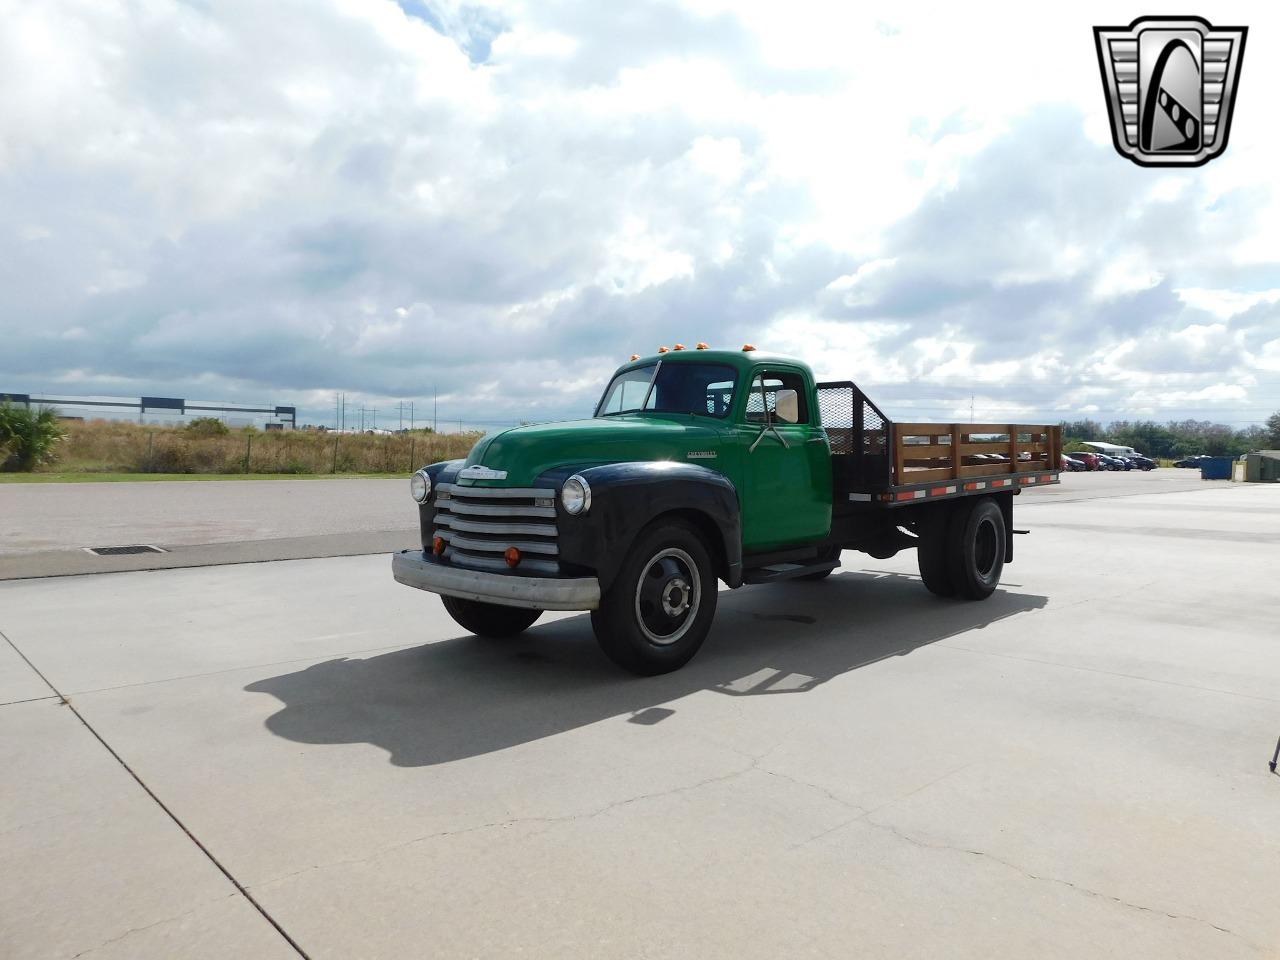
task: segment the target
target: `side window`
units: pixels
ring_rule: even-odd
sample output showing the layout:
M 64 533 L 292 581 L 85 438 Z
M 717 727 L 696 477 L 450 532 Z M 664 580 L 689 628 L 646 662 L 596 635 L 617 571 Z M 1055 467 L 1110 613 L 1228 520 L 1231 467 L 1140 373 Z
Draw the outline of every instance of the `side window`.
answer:
M 797 396 L 798 408 L 797 424 L 806 424 L 810 421 L 804 379 L 802 374 L 784 371 L 763 371 L 755 374 L 750 384 L 750 391 L 748 395 L 745 416 L 748 423 L 764 423 L 764 410 L 768 410 L 773 419 L 777 422 L 777 391 L 782 390 L 794 390 Z

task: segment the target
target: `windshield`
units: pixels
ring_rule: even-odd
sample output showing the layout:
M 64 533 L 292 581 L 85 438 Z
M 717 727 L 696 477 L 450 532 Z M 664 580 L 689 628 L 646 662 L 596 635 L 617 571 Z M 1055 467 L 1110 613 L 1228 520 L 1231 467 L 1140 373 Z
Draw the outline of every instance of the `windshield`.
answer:
M 609 385 L 596 411 L 596 416 L 607 416 L 621 413 L 645 411 L 673 413 L 689 413 L 720 418 L 727 416 L 733 401 L 735 373 L 732 367 L 720 364 L 664 363 L 660 361 L 619 373 Z

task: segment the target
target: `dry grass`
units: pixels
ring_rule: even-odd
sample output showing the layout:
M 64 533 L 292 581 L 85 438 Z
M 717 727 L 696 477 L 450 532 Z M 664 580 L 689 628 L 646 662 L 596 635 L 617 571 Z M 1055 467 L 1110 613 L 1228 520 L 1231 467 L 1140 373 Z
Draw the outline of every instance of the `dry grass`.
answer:
M 465 456 L 481 433 L 442 435 L 419 432 L 397 435 L 339 434 L 307 431 L 234 431 L 225 436 L 196 437 L 181 428 L 144 426 L 123 421 L 66 422 L 66 439 L 56 446 L 56 460 L 41 470 L 45 472 L 73 473 L 256 474 L 407 473 L 425 464 Z

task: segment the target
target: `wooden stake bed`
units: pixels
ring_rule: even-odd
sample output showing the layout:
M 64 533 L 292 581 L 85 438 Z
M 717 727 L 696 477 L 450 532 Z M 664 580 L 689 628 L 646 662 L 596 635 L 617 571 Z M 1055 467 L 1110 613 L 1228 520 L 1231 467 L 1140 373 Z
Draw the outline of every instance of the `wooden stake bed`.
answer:
M 889 420 L 852 382 L 818 383 L 819 404 L 832 449 L 836 500 L 902 505 L 928 499 L 1016 491 L 1031 485 L 1059 482 L 1061 463 L 1061 428 L 1055 425 L 936 423 L 896 423 Z

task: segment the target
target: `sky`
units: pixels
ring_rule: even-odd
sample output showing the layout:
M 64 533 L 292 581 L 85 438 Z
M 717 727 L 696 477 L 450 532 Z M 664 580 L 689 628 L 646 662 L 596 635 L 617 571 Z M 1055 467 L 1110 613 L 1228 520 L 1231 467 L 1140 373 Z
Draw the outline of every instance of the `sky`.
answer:
M 745 342 L 807 360 L 823 378 L 856 380 L 892 417 L 935 420 L 1209 419 L 1246 427 L 1280 408 L 1280 140 L 1269 97 L 1280 87 L 1280 10 L 1273 4 L 1201 4 L 1194 12 L 1217 24 L 1250 26 L 1228 150 L 1197 170 L 1142 169 L 1115 153 L 1090 29 L 1154 11 L 1112 4 L 854 4 L 702 1 L 477 3 L 428 0 L 0 0 L 0 391 L 67 396 L 165 396 L 300 407 L 300 421 L 332 424 L 336 391 L 394 427 L 398 402 L 413 399 L 419 419 L 437 396 L 440 420 L 481 427 L 589 414 L 614 367 L 675 341 L 736 348 Z

